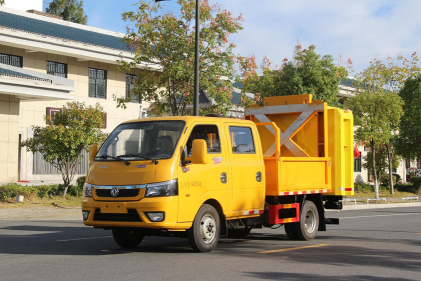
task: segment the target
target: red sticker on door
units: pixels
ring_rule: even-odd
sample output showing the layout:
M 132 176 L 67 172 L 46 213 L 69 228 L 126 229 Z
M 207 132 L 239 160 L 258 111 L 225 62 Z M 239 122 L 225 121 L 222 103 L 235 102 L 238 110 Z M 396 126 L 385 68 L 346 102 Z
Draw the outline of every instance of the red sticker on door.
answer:
M 214 163 L 214 165 L 221 163 L 222 163 L 222 157 L 217 157 L 216 154 L 214 158 L 212 158 L 212 159 Z

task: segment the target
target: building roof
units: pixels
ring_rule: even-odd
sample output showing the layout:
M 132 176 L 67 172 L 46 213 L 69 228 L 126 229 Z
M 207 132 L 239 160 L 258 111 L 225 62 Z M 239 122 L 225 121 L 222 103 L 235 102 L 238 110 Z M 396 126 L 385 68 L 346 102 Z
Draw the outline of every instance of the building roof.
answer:
M 108 48 L 127 51 L 128 49 L 126 43 L 122 42 L 122 38 L 120 37 L 106 34 L 66 25 L 33 18 L 7 12 L 8 11 L 0 11 L 0 26 L 24 31 L 47 36 L 65 39 Z

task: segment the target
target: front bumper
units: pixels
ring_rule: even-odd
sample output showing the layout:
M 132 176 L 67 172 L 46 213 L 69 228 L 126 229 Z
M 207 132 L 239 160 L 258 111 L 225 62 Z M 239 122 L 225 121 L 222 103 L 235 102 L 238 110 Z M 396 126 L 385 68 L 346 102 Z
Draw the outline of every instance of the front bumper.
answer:
M 192 222 L 177 223 L 178 205 L 178 196 L 170 196 L 166 197 L 144 198 L 138 201 L 127 201 L 123 202 L 115 201 L 96 201 L 91 198 L 84 198 L 82 201 L 82 211 L 89 211 L 89 215 L 87 220 L 84 220 L 84 224 L 88 226 L 103 227 L 137 227 L 155 229 L 166 229 L 169 231 L 181 231 L 191 228 Z M 165 220 L 161 222 L 154 222 L 150 221 L 145 212 L 165 212 Z M 132 213 L 136 211 L 140 218 L 140 221 L 128 221 L 124 218 L 126 214 Z M 95 216 L 95 212 L 102 214 L 106 217 L 116 217 L 109 221 L 98 220 Z

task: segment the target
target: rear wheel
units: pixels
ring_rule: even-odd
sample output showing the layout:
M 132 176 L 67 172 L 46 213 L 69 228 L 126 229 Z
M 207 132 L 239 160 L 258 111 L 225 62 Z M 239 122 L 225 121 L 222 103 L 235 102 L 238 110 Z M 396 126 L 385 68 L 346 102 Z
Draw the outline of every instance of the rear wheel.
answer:
M 247 236 L 251 231 L 251 228 L 246 227 L 244 228 L 240 228 L 236 229 L 232 228 L 233 229 L 228 229 L 228 237 L 239 238 L 243 238 Z
M 220 221 L 218 213 L 213 206 L 205 204 L 201 206 L 195 218 L 192 227 L 188 231 L 188 239 L 191 246 L 195 251 L 200 252 L 209 252 L 213 250 L 216 246 L 218 242 L 220 234 Z
M 286 234 L 287 234 L 288 238 L 292 240 L 296 240 L 298 239 L 297 235 L 295 231 L 295 227 L 294 224 L 296 223 L 286 223 L 284 226 Z
M 294 229 L 298 240 L 308 240 L 306 241 L 312 240 L 316 237 L 319 226 L 319 216 L 317 208 L 315 204 L 311 201 L 306 201 L 302 207 L 300 218 L 300 222 L 294 223 Z
M 141 230 L 139 229 L 116 228 L 115 228 L 112 231 L 113 237 L 116 243 L 120 246 L 124 248 L 134 248 L 140 244 L 144 237 L 144 236 Z

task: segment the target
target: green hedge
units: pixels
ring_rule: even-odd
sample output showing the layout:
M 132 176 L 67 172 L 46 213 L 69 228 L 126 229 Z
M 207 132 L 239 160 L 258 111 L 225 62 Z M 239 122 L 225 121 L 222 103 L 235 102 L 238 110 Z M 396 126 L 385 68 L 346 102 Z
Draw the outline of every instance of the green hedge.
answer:
M 41 198 L 62 195 L 64 191 L 64 184 L 52 185 L 24 186 L 14 183 L 10 183 L 12 184 L 0 185 L 0 200 L 5 201 L 11 198 L 15 198 L 18 194 L 28 198 L 33 197 L 37 197 Z M 82 194 L 83 187 L 85 180 L 85 176 L 77 178 L 77 185 L 70 185 L 68 189 L 67 194 L 74 196 L 81 196 Z
M 388 188 L 390 185 L 390 178 L 389 174 L 385 174 L 380 177 L 380 184 L 383 188 L 384 187 Z M 393 182 L 394 185 L 396 185 L 397 179 L 396 175 L 392 174 Z
M 354 188 L 355 192 L 374 192 L 374 186 L 367 183 L 354 183 Z
M 401 183 L 403 184 L 398 184 L 395 186 L 395 190 L 396 190 L 400 192 L 405 192 L 416 193 L 416 191 L 412 183 Z
M 420 191 L 421 183 L 421 177 L 417 176 L 412 176 L 411 178 L 410 176 L 409 182 L 413 184 L 413 187 L 416 192 L 419 192 Z

